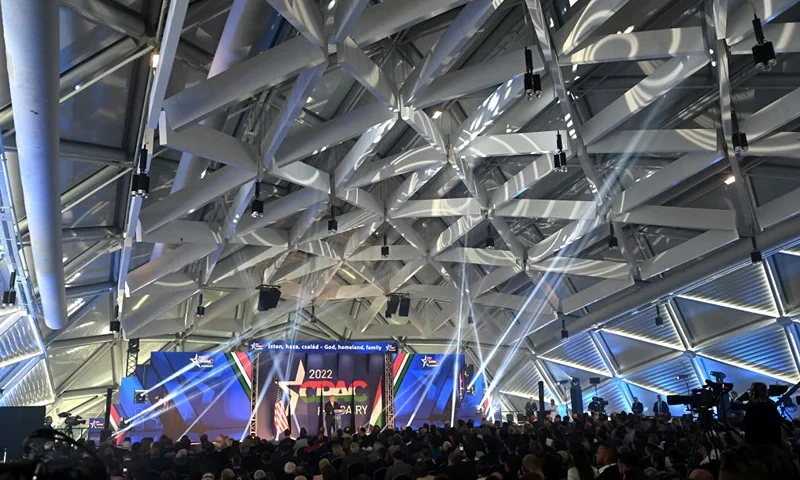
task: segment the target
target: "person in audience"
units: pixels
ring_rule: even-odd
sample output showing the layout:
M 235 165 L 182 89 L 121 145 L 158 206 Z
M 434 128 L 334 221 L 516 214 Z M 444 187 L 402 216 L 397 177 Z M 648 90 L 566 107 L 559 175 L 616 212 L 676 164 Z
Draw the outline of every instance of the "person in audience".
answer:
M 567 480 L 592 480 L 598 476 L 598 469 L 592 466 L 585 448 L 582 443 L 571 443 L 569 446 L 569 458 L 571 465 L 567 472 Z
M 387 468 L 385 480 L 392 480 L 398 476 L 405 475 L 413 478 L 413 467 L 404 461 L 404 453 L 399 448 L 393 452 L 392 457 L 393 464 Z
M 598 475 L 596 478 L 599 480 L 623 480 L 617 465 L 617 450 L 610 444 L 606 443 L 599 446 L 595 455 L 595 459 L 598 470 Z

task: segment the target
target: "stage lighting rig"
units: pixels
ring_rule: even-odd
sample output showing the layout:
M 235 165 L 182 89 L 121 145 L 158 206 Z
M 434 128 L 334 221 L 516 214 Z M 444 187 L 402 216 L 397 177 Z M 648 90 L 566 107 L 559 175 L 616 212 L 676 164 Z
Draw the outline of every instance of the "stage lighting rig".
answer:
M 2 307 L 8 307 L 16 305 L 16 290 L 15 292 L 16 270 L 12 271 L 10 276 L 9 281 L 8 289 L 4 291 L 2 298 Z
M 556 153 L 553 155 L 554 159 L 553 163 L 554 167 L 554 171 L 559 172 L 566 172 L 567 156 L 563 149 L 563 142 L 562 137 L 559 132 L 557 132 L 556 141 Z
M 196 311 L 196 317 L 200 318 L 204 317 L 205 312 L 205 308 L 203 304 L 203 295 L 201 292 L 199 295 L 198 305 Z
M 264 202 L 258 198 L 260 198 L 260 180 L 257 178 L 255 181 L 254 190 L 254 194 L 253 199 L 251 203 L 251 218 L 259 218 L 263 217 L 264 207 Z
M 491 225 L 487 225 L 487 233 L 486 244 L 485 248 L 488 250 L 493 250 L 495 247 L 495 243 L 491 233 Z
M 542 84 L 540 75 L 533 72 L 533 57 L 532 52 L 529 48 L 525 48 L 525 58 L 526 70 L 523 79 L 524 80 L 525 94 L 527 100 L 532 101 L 534 97 L 541 97 L 542 93 Z
M 262 312 L 276 308 L 281 296 L 281 292 L 280 288 L 276 286 L 266 285 L 263 284 L 256 287 L 259 292 L 258 301 L 258 311 Z
M 383 239 L 383 245 L 381 248 L 381 257 L 385 259 L 389 257 L 390 255 L 390 249 L 389 249 L 387 236 L 388 235 L 384 234 Z
M 139 154 L 136 170 L 132 177 L 131 196 L 138 196 L 142 198 L 147 198 L 149 195 L 149 185 L 150 181 L 149 176 L 146 170 L 148 153 L 147 148 L 141 148 Z
M 765 40 L 760 18 L 754 12 L 754 16 L 752 23 L 757 43 L 752 48 L 753 59 L 756 68 L 764 70 L 768 70 L 777 65 L 776 56 L 773 43 Z

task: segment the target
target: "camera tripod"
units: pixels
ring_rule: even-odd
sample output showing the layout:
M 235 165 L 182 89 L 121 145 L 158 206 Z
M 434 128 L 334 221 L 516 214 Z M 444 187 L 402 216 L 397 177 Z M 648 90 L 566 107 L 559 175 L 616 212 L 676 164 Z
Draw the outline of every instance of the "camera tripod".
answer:
M 712 448 L 709 457 L 712 452 L 716 452 L 716 457 L 719 458 L 719 450 L 717 445 L 713 438 L 719 438 L 718 433 L 712 429 L 713 415 L 711 408 L 702 408 L 696 411 L 699 427 L 694 440 L 689 463 L 689 467 L 694 468 L 698 466 L 702 458 L 698 460 L 697 456 L 701 442 L 704 438 L 708 438 L 711 444 Z

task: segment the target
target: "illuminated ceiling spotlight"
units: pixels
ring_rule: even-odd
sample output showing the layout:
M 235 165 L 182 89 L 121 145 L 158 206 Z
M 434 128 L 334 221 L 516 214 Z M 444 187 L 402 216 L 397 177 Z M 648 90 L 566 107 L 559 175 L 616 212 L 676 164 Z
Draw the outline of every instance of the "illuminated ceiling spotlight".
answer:
M 492 250 L 495 248 L 495 244 L 494 239 L 491 233 L 491 225 L 487 225 L 487 235 L 485 247 L 488 250 Z
M 200 318 L 204 317 L 205 313 L 205 308 L 203 304 L 203 296 L 202 291 L 199 295 L 198 305 L 196 311 L 196 317 Z
M 131 190 L 131 196 L 138 196 L 142 198 L 147 198 L 149 195 L 149 187 L 150 181 L 149 176 L 146 170 L 147 168 L 147 162 L 148 152 L 146 148 L 142 148 L 139 152 L 139 156 L 136 169 L 132 177 Z
M 730 175 L 724 179 L 724 184 L 729 186 L 735 183 L 736 179 L 734 175 Z
M 16 272 L 17 271 L 13 270 L 10 276 L 8 289 L 4 291 L 2 298 L 2 307 L 8 307 L 16 305 L 16 290 L 15 292 L 16 284 Z
M 333 235 L 338 232 L 338 223 L 336 219 L 335 214 L 334 206 L 331 204 L 330 213 L 330 218 L 328 221 L 328 230 L 329 234 Z
M 258 299 L 258 311 L 261 312 L 276 308 L 279 302 L 281 295 L 281 291 L 279 287 L 261 284 L 256 288 L 259 292 Z
M 254 195 L 253 199 L 251 203 L 251 218 L 259 218 L 263 217 L 264 209 L 264 201 L 259 199 L 260 195 L 260 180 L 256 178 L 254 188 Z
M 772 42 L 766 41 L 764 35 L 761 23 L 761 21 L 758 16 L 754 13 L 754 18 L 752 21 L 754 31 L 757 42 L 752 48 L 753 57 L 755 66 L 759 69 L 768 70 L 777 65 L 776 56 Z
M 526 70 L 524 76 L 524 83 L 526 99 L 531 102 L 534 97 L 541 97 L 542 93 L 542 84 L 540 75 L 533 72 L 533 59 L 532 52 L 529 48 L 525 48 L 525 58 Z
M 147 390 L 136 390 L 134 391 L 133 402 L 135 404 L 143 404 L 148 403 L 148 394 Z
M 390 249 L 389 249 L 387 236 L 388 235 L 384 234 L 383 239 L 383 245 L 381 248 L 381 257 L 385 259 L 389 258 L 390 254 Z
M 609 229 L 608 248 L 611 249 L 615 249 L 619 247 L 618 239 L 615 235 L 615 233 L 613 223 L 609 223 Z
M 443 113 L 441 110 L 437 110 L 432 114 L 431 118 L 435 120 L 440 118 L 441 117 Z

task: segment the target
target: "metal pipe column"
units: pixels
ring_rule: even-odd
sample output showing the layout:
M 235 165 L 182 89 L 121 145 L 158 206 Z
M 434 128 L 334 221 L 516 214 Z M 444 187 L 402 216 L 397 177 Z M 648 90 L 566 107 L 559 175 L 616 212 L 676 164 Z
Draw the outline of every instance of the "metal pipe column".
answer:
M 57 178 L 59 170 L 59 127 L 58 123 L 59 89 L 59 3 L 51 0 L 1 0 L 7 61 L 21 177 L 28 220 L 36 275 L 46 325 L 53 330 L 63 328 L 67 320 L 67 308 L 62 260 L 63 252 L 61 238 L 61 201 Z

